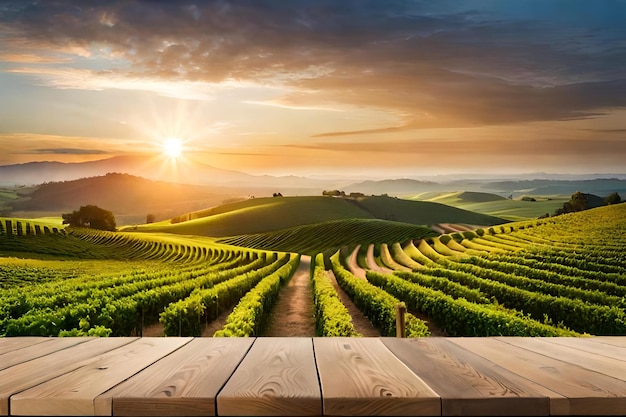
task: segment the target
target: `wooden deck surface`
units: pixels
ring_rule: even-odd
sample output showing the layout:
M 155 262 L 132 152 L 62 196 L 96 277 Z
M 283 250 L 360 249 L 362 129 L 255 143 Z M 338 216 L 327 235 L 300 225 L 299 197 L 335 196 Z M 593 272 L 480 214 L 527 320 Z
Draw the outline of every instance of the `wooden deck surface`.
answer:
M 0 415 L 212 416 L 283 415 L 287 416 L 350 415 L 436 416 L 441 415 L 626 415 L 626 337 L 560 338 L 432 338 L 410 339 L 378 338 L 73 338 L 33 338 L 0 338 Z

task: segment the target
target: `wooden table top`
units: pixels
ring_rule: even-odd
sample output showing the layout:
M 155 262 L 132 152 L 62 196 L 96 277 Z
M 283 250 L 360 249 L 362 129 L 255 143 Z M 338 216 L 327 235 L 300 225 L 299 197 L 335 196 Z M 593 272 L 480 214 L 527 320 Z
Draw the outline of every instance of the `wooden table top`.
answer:
M 417 339 L 367 338 L 22 338 L 0 338 L 0 416 L 23 415 L 196 416 L 243 416 L 390 415 L 395 416 L 482 415 L 626 415 L 626 337 L 554 338 L 421 338 Z

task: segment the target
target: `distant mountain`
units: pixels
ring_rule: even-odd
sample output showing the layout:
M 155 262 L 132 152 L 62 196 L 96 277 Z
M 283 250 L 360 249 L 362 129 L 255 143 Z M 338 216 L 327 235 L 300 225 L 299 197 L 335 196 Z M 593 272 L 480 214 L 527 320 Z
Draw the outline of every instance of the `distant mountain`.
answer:
M 269 190 L 281 191 L 304 188 L 312 189 L 321 192 L 324 187 L 336 185 L 336 180 L 316 180 L 302 177 L 290 176 L 278 177 L 266 175 L 256 176 L 237 171 L 217 168 L 191 160 L 180 161 L 176 163 L 156 157 L 144 156 L 118 156 L 107 159 L 78 163 L 44 162 L 34 162 L 21 164 L 0 166 L 0 186 L 33 185 L 49 182 L 67 181 L 105 175 L 109 173 L 123 173 L 150 179 L 181 183 L 231 187 L 265 188 Z
M 0 184 L 7 185 L 32 185 L 55 181 L 66 181 L 103 175 L 114 172 L 129 174 L 146 178 L 174 181 L 186 183 L 213 184 L 221 182 L 226 184 L 249 181 L 255 177 L 245 173 L 220 169 L 203 164 L 191 161 L 174 165 L 173 163 L 160 159 L 143 156 L 118 156 L 107 159 L 78 163 L 44 162 L 32 162 L 23 164 L 0 166 Z
M 582 180 L 545 179 L 495 181 L 491 179 L 485 180 L 471 179 L 440 183 L 436 182 L 411 179 L 391 179 L 376 181 L 366 181 L 353 183 L 341 189 L 347 193 L 361 192 L 367 195 L 380 195 L 385 194 L 404 198 L 409 197 L 413 198 L 421 194 L 420 200 L 432 198 L 439 194 L 465 191 L 466 192 L 498 194 L 502 197 L 518 197 L 522 195 L 558 195 L 569 196 L 578 191 L 605 196 L 613 192 L 618 192 L 621 196 L 626 196 L 626 179 L 610 178 L 594 178 L 596 179 Z M 472 198 L 477 196 L 473 193 Z
M 59 216 L 64 212 L 76 210 L 81 206 L 91 204 L 112 211 L 118 220 L 118 224 L 144 223 L 148 213 L 153 214 L 159 219 L 169 218 L 175 215 L 221 204 L 232 199 L 239 199 L 243 198 L 230 190 L 218 187 L 191 185 L 154 181 L 126 174 L 111 173 L 106 175 L 69 181 L 52 182 L 28 189 L 17 191 L 20 198 L 7 203 L 13 212 L 32 212 L 53 214 Z
M 505 181 L 489 182 L 482 185 L 483 189 L 490 190 L 494 192 L 502 193 L 540 195 L 570 195 L 578 191 L 585 193 L 594 194 L 601 196 L 606 196 L 611 193 L 616 192 L 622 196 L 626 196 L 626 180 L 614 178 L 601 178 L 603 179 L 581 180 L 552 180 L 540 179 L 516 181 Z
M 424 192 L 433 191 L 437 191 L 447 188 L 441 184 L 434 182 L 417 180 L 404 178 L 402 179 L 389 179 L 376 181 L 371 180 L 355 183 L 346 186 L 341 189 L 347 193 L 356 192 L 360 192 L 369 195 L 380 195 L 385 194 L 399 196 L 411 195 Z

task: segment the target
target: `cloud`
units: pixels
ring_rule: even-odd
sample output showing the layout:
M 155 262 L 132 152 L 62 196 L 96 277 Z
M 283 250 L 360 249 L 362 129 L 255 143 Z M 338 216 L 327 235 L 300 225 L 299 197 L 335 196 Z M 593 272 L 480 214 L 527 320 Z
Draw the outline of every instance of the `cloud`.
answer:
M 626 133 L 626 129 L 584 129 L 587 131 L 597 133 L 618 133 L 616 134 Z
M 623 47 L 626 31 L 614 17 L 625 11 L 621 2 L 603 2 L 593 9 L 585 0 L 568 1 L 568 8 L 586 10 L 581 16 L 534 1 L 524 2 L 532 11 L 485 2 L 373 1 L 296 0 L 285 2 L 252 0 L 230 1 L 50 1 L 33 3 L 9 1 L 0 7 L 0 27 L 7 54 L 30 56 L 57 51 L 60 57 L 76 57 L 75 67 L 60 64 L 27 69 L 59 88 L 106 88 L 147 89 L 165 95 L 177 95 L 175 85 L 180 84 L 183 98 L 203 99 L 211 95 L 201 90 L 203 84 L 239 81 L 283 87 L 291 92 L 266 104 L 290 108 L 331 109 L 346 106 L 382 109 L 397 116 L 403 123 L 374 130 L 321 133 L 318 137 L 368 133 L 383 133 L 424 128 L 469 127 L 539 121 L 594 118 L 616 108 L 626 107 L 626 51 Z M 77 57 L 87 57 L 102 68 L 98 70 L 82 68 L 83 62 Z
M 102 150 L 94 149 L 88 149 L 66 148 L 45 148 L 43 149 L 35 149 L 31 151 L 23 152 L 21 153 L 40 154 L 46 154 L 69 155 L 91 155 L 110 154 L 110 152 Z
M 69 62 L 70 60 L 66 58 L 57 57 L 51 56 L 46 56 L 42 54 L 26 53 L 6 53 L 4 54 L 0 54 L 0 61 L 15 63 L 31 64 L 35 63 L 39 64 L 44 63 L 58 63 Z
M 322 151 L 329 151 L 346 153 L 409 154 L 434 157 L 439 159 L 444 158 L 448 155 L 474 155 L 479 154 L 483 156 L 489 155 L 507 158 L 506 154 L 517 157 L 524 156 L 531 158 L 543 155 L 558 156 L 586 155 L 590 156 L 607 155 L 622 155 L 626 153 L 626 141 L 594 138 L 588 138 L 581 140 L 572 140 L 568 138 L 554 138 L 550 139 L 540 138 L 522 141 L 517 140 L 477 139 L 460 138 L 447 140 L 433 139 L 423 139 L 410 141 L 360 142 L 334 142 L 330 143 L 320 142 L 303 145 L 287 145 L 293 148 Z

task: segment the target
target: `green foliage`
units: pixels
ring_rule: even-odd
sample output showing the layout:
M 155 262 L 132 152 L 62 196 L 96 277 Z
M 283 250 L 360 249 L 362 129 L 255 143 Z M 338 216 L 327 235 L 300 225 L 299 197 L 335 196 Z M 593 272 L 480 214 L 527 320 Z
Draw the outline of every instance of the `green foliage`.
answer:
M 343 267 L 340 260 L 340 251 L 331 256 L 332 267 L 339 284 L 350 297 L 356 305 L 370 320 L 381 332 L 385 336 L 396 336 L 396 306 L 400 301 L 395 297 L 363 280 L 356 277 Z M 415 337 L 428 336 L 430 333 L 425 323 L 421 320 L 409 313 L 406 313 L 406 323 L 407 337 Z
M 187 298 L 179 297 L 178 301 L 170 303 L 160 316 L 160 320 L 163 324 L 165 334 L 169 336 L 200 336 L 202 332 L 202 324 L 214 319 L 223 311 L 232 307 L 251 289 L 267 276 L 271 275 L 284 265 L 289 259 L 289 255 L 283 254 L 277 258 L 272 257 L 272 262 L 261 267 L 257 265 L 254 269 L 234 273 L 230 271 L 228 279 L 223 280 L 208 288 L 195 289 Z
M 247 250 L 226 250 L 222 247 L 197 245 L 187 238 L 187 245 L 169 244 L 120 234 L 94 231 L 87 233 L 81 231 L 80 236 L 84 241 L 74 236 L 26 236 L 11 240 L 50 244 L 49 239 L 56 239 L 56 249 L 63 249 L 63 244 L 76 241 L 87 247 L 116 248 L 122 250 L 111 251 L 142 259 L 153 257 L 170 261 L 166 264 L 161 261 L 119 264 L 108 273 L 92 272 L 97 268 L 86 262 L 86 271 L 68 271 L 67 267 L 47 270 L 47 274 L 42 274 L 40 269 L 18 268 L 19 273 L 15 275 L 15 268 L 0 265 L 0 279 L 6 274 L 10 275 L 17 285 L 7 286 L 0 291 L 0 335 L 22 335 L 55 336 L 67 331 L 86 336 L 91 331 L 103 336 L 103 331 L 93 329 L 106 328 L 113 336 L 123 336 L 141 332 L 142 325 L 156 321 L 160 312 L 169 304 L 187 296 L 196 289 L 210 287 L 235 276 L 259 269 L 268 263 L 264 253 Z M 30 287 L 27 293 L 20 287 L 21 283 Z
M 396 276 L 377 273 L 372 271 L 367 271 L 367 280 L 404 301 L 408 307 L 424 313 L 434 320 L 451 335 L 460 336 L 497 336 L 501 335 L 536 336 L 572 336 L 576 333 L 544 324 L 513 312 L 502 309 L 490 304 L 477 304 L 461 298 L 456 299 L 440 291 L 410 283 Z
M 312 266 L 312 278 L 315 313 L 315 318 L 316 328 L 318 336 L 341 337 L 352 337 L 361 336 L 356 330 L 352 322 L 352 318 L 346 308 L 341 301 L 327 274 L 324 264 L 324 258 L 323 254 L 318 254 L 314 259 Z
M 116 223 L 115 218 L 112 212 L 98 207 L 94 205 L 88 205 L 86 206 L 81 206 L 79 210 L 71 213 L 62 213 L 63 223 L 73 227 L 82 227 L 107 231 L 116 231 Z
M 609 194 L 604 200 L 607 205 L 616 204 L 618 204 L 622 202 L 621 196 L 616 192 L 612 192 L 614 193 Z
M 59 333 L 58 337 L 82 337 L 86 336 L 91 337 L 106 337 L 111 336 L 112 330 L 102 326 L 96 326 L 87 330 L 81 329 L 63 330 Z
M 218 331 L 213 335 L 216 337 L 242 337 L 257 336 L 260 334 L 272 308 L 276 301 L 280 290 L 283 285 L 290 280 L 299 265 L 300 259 L 300 255 L 293 255 L 289 261 L 277 270 L 261 280 L 255 287 L 243 296 L 233 311 L 228 317 L 224 328 Z
M 554 215 L 559 215 L 587 210 L 593 208 L 601 206 L 607 204 L 607 202 L 599 197 L 594 195 L 580 192 L 576 192 L 571 196 L 570 200 L 564 203 L 563 206 L 555 211 Z M 619 196 L 616 192 L 611 198 L 614 199 Z

